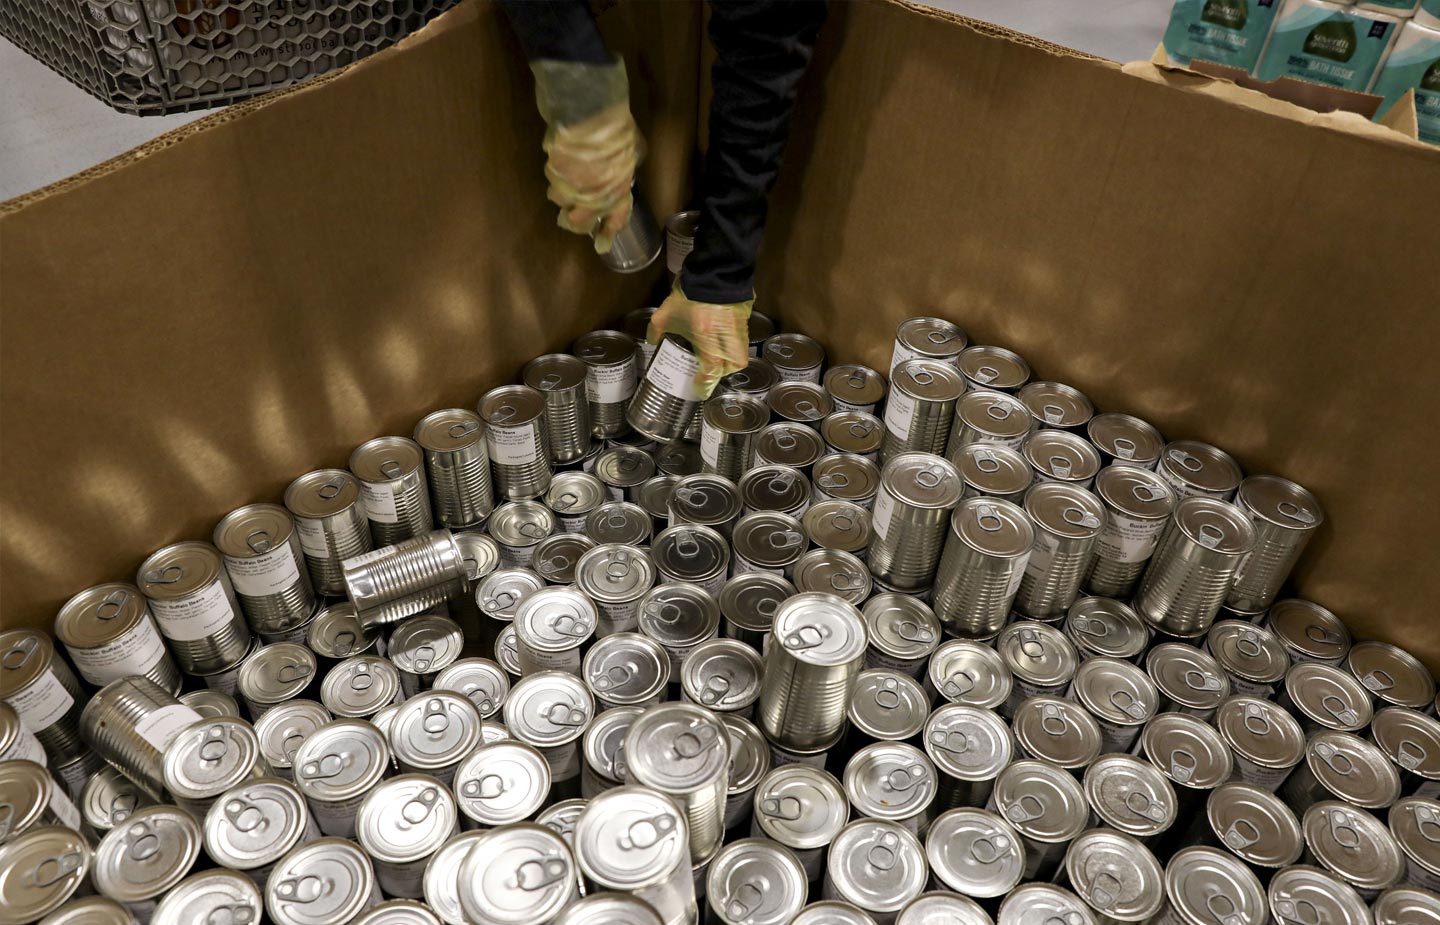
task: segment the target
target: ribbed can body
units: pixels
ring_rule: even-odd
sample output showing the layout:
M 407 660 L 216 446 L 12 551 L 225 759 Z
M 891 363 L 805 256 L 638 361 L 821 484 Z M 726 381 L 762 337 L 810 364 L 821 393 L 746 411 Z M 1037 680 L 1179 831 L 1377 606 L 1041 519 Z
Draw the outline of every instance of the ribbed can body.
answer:
M 86 747 L 81 738 L 80 718 L 86 699 L 84 689 L 69 667 L 57 653 L 53 642 L 40 632 L 28 630 L 18 630 L 5 634 L 3 646 L 3 670 L 35 672 L 34 678 L 24 685 L 7 691 L 5 698 L 18 715 L 20 722 L 39 740 L 52 766 L 63 765 L 85 755 Z
M 1084 581 L 1086 590 L 1095 595 L 1124 600 L 1129 598 L 1146 567 L 1148 559 L 1132 562 L 1126 562 L 1097 555 L 1092 556 L 1090 571 Z M 1159 527 L 1163 529 L 1163 522 Z
M 440 530 L 365 555 L 345 563 L 345 581 L 348 595 L 363 623 L 391 622 L 387 620 L 376 620 L 373 614 L 389 604 L 422 596 L 443 600 L 447 590 L 458 583 L 463 585 L 466 577 L 463 553 L 450 531 Z
M 1190 538 L 1172 521 L 1162 538 L 1137 590 L 1134 603 L 1135 609 L 1156 627 L 1175 636 L 1190 637 L 1207 631 L 1225 600 L 1242 556 L 1210 549 Z
M 881 462 L 887 461 L 902 453 L 921 452 L 944 455 L 949 439 L 955 412 L 955 400 L 929 400 L 909 397 L 897 392 L 892 394 L 885 418 L 887 427 L 880 453 Z M 902 402 L 908 399 L 912 407 L 907 420 L 897 410 L 897 395 Z
M 1063 615 L 1078 596 L 1094 544 L 1094 537 L 1084 539 L 1060 538 L 1051 552 L 1049 562 L 1042 568 L 1026 568 L 1012 606 L 1015 610 L 1030 618 L 1043 621 L 1052 621 Z M 1032 555 L 1030 562 L 1034 563 L 1036 557 Z
M 179 668 L 187 674 L 197 676 L 209 675 L 234 665 L 245 655 L 251 645 L 252 635 L 239 604 L 229 576 L 216 550 L 206 544 L 187 543 L 161 549 L 142 564 L 136 582 L 145 595 L 161 631 Z M 171 580 L 178 573 L 172 552 L 182 546 L 192 559 L 185 567 L 198 563 L 206 569 L 205 579 L 183 587 Z
M 298 533 L 287 510 L 276 505 L 264 504 L 238 509 L 222 520 L 215 530 L 215 543 L 222 553 L 226 570 L 251 630 L 260 634 L 279 635 L 307 622 L 316 609 L 316 599 L 305 562 Z
M 163 760 L 165 747 L 185 727 L 201 719 L 200 715 L 151 682 L 136 677 L 110 683 L 91 699 L 81 716 L 81 730 L 86 743 L 110 764 L 159 800 L 164 796 Z
M 761 691 L 757 708 L 757 717 L 759 724 L 771 742 L 787 750 L 798 752 L 811 752 L 825 749 L 835 744 L 843 733 L 854 681 L 863 667 L 863 655 L 845 664 L 829 666 L 812 665 L 799 660 L 781 645 L 772 640 L 765 651 Z
M 1034 521 L 1035 537 L 1012 607 L 1021 615 L 1041 621 L 1053 621 L 1063 617 L 1077 598 L 1105 518 L 1105 510 L 1099 498 L 1085 490 L 1066 485 L 1047 483 L 1033 487 L 1025 500 L 1025 508 Z
M 1249 518 L 1255 534 L 1255 545 L 1239 564 L 1225 605 L 1241 612 L 1257 612 L 1268 609 L 1275 601 L 1283 584 L 1323 520 L 1320 504 L 1307 490 L 1287 480 L 1272 476 L 1254 476 L 1243 481 L 1235 499 L 1236 507 Z
M 936 573 L 933 607 L 942 624 L 949 632 L 964 638 L 981 639 L 991 637 L 1003 628 L 1008 619 L 1012 603 L 1023 576 L 1028 557 L 1024 555 L 1010 556 L 992 554 L 965 543 L 952 526 Z
M 872 575 L 887 587 L 904 592 L 918 592 L 933 585 L 944 546 L 951 509 L 917 507 L 898 499 L 882 479 L 876 507 L 887 511 L 883 534 L 877 526 L 869 549 L 867 562 Z
M 426 449 L 426 464 L 434 516 L 439 525 L 452 529 L 472 527 L 484 522 L 494 508 L 494 494 L 491 477 L 489 459 L 483 440 L 461 449 L 440 451 Z
M 589 406 L 585 396 L 583 383 L 565 388 L 545 392 L 545 418 L 550 458 L 554 463 L 565 463 L 582 458 L 591 448 L 592 432 Z
M 318 517 L 303 516 L 286 498 L 295 521 L 305 563 L 315 590 L 322 595 L 335 596 L 344 594 L 342 562 L 370 551 L 373 547 L 373 541 L 364 508 L 357 499 L 335 511 Z M 347 473 L 337 472 L 335 476 L 354 479 Z

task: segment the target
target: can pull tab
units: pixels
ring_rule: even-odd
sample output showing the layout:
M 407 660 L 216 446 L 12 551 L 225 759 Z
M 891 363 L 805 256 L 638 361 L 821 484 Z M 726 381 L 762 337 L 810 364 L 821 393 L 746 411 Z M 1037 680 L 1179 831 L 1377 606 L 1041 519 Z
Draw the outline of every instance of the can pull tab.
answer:
M 120 615 L 130 596 L 129 592 L 122 589 L 115 589 L 96 607 L 95 616 L 102 621 L 109 621 Z
M 1419 804 L 1411 804 L 1411 810 L 1414 816 L 1419 834 L 1428 841 L 1434 843 L 1440 843 L 1440 815 L 1427 806 Z
M 627 665 L 616 664 L 607 668 L 600 674 L 588 680 L 596 689 L 603 692 L 617 687 L 629 681 L 634 675 L 633 669 Z
M 832 514 L 830 518 L 830 523 L 835 530 L 842 533 L 848 533 L 856 528 L 856 523 L 854 517 L 844 511 L 839 511 Z
M 1142 703 L 1128 690 L 1121 689 L 1112 691 L 1108 699 L 1111 704 L 1126 715 L 1134 719 L 1141 720 L 1145 719 L 1150 710 Z
M 1187 670 L 1182 674 L 1182 679 L 1186 686 L 1195 691 L 1215 692 L 1220 690 L 1223 685 L 1221 678 L 1212 674 L 1192 668 Z
M 695 534 L 687 530 L 676 533 L 675 550 L 682 557 L 691 557 L 697 555 L 701 550 L 700 544 L 696 538 Z
M 833 633 L 829 626 L 819 626 L 812 624 L 802 624 L 789 633 L 784 638 L 785 649 L 796 650 L 806 650 L 820 646 Z
M 1343 637 L 1329 628 L 1313 623 L 1305 627 L 1304 635 L 1311 640 L 1318 643 L 1329 645 L 1340 645 L 1343 641 Z
M 794 821 L 800 819 L 804 808 L 803 803 L 796 797 L 787 795 L 778 797 L 768 797 L 761 800 L 760 806 L 766 815 L 781 821 Z
M 1348 850 L 1354 850 L 1360 846 L 1363 840 L 1361 834 L 1354 821 L 1348 812 L 1336 810 L 1331 810 L 1328 815 L 1327 821 L 1329 824 L 1331 837 L 1339 846 Z
M 721 744 L 721 734 L 717 729 L 696 723 L 675 737 L 672 748 L 675 757 L 686 760 L 693 760 Z
M 1244 925 L 1245 920 L 1233 899 L 1216 888 L 1212 886 L 1204 901 L 1207 910 L 1215 922 L 1225 925 Z
M 60 855 L 45 858 L 33 867 L 28 878 L 28 885 L 38 889 L 46 889 L 62 882 L 80 869 L 84 862 L 84 853 L 77 851 L 71 851 Z
M 1422 766 L 1428 757 L 1427 752 L 1421 744 L 1411 740 L 1401 741 L 1397 747 L 1396 762 L 1404 769 L 1413 771 Z
M 1090 512 L 1078 507 L 1069 507 L 1064 512 L 1062 516 L 1067 523 L 1087 529 L 1098 529 L 1101 525 L 1100 519 Z
M 1171 752 L 1169 765 L 1170 775 L 1176 782 L 1185 783 L 1190 781 L 1198 768 L 1198 761 L 1195 755 L 1187 749 L 1177 748 Z
M 1321 706 L 1328 712 L 1341 724 L 1347 726 L 1358 726 L 1360 722 L 1359 717 L 1355 710 L 1351 708 L 1343 698 L 1334 694 L 1327 694 L 1321 697 Z
M 898 682 L 893 678 L 884 678 L 879 688 L 874 691 L 874 700 L 878 707 L 885 710 L 892 710 L 898 708 L 902 702 Z
M 1272 729 L 1272 724 L 1261 708 L 1251 704 L 1246 704 L 1243 719 L 1243 726 L 1252 734 L 1259 736 L 1268 735 Z
M 344 489 L 346 483 L 341 479 L 335 478 L 329 480 L 319 487 L 316 494 L 323 500 L 331 500 L 338 496 Z
M 723 701 L 730 693 L 732 686 L 731 679 L 727 676 L 716 674 L 705 677 L 704 687 L 700 694 L 701 702 L 708 706 L 712 706 Z
M 468 798 L 488 801 L 500 797 L 507 789 L 504 779 L 500 775 L 492 773 L 486 773 L 477 778 L 465 781 L 461 786 L 461 794 Z
M 1311 900 L 1301 899 L 1280 898 L 1275 902 L 1276 910 L 1283 925 L 1322 925 L 1321 912 Z
M 1167 454 L 1168 458 L 1181 467 L 1193 473 L 1201 471 L 1203 467 L 1203 462 L 1196 457 L 1178 448 L 1171 448 Z
M 285 684 L 293 683 L 309 678 L 311 674 L 311 668 L 305 663 L 291 662 L 279 666 L 276 672 L 276 680 Z
M 1114 905 L 1119 897 L 1119 892 L 1122 884 L 1113 874 L 1101 871 L 1092 882 L 1087 899 L 1091 905 L 1101 910 L 1107 909 Z
M 452 439 L 458 439 L 469 435 L 475 432 L 479 429 L 479 424 L 474 421 L 453 422 L 449 427 L 447 432 Z
M 970 854 L 979 863 L 983 865 L 990 865 L 1004 857 L 1010 846 L 1009 838 L 1002 834 L 997 834 L 993 836 L 983 835 L 978 837 L 970 844 Z
M 1253 659 L 1261 656 L 1263 651 L 1257 636 L 1250 630 L 1242 630 L 1235 640 L 1235 648 L 1240 654 L 1249 659 Z
M 1241 850 L 1260 841 L 1262 834 L 1256 825 L 1248 819 L 1239 819 L 1232 823 L 1230 827 L 1223 833 L 1222 838 L 1226 845 L 1234 850 Z
M 1136 484 L 1131 491 L 1133 496 L 1138 500 L 1146 504 L 1166 499 L 1169 495 L 1168 491 L 1161 487 L 1144 484 Z
M 573 560 L 569 557 L 562 554 L 558 554 L 540 562 L 539 567 L 543 574 L 550 575 L 559 575 L 569 568 L 572 564 Z
M 976 522 L 979 527 L 987 532 L 996 532 L 1002 530 L 1005 524 L 994 505 L 982 504 L 976 507 Z
M 1388 672 L 1382 669 L 1377 669 L 1361 677 L 1360 680 L 1365 687 L 1372 691 L 1386 691 L 1391 689 L 1396 685 L 1393 676 Z
M 969 751 L 971 747 L 971 740 L 961 730 L 936 730 L 931 733 L 930 742 L 938 749 L 957 754 L 963 754 Z
M 346 766 L 345 756 L 339 753 L 333 752 L 322 756 L 301 766 L 298 772 L 308 780 L 321 780 L 335 777 L 343 771 Z
M 931 466 L 918 472 L 915 477 L 916 482 L 921 488 L 933 489 L 945 483 L 950 477 L 949 473 L 937 466 Z
M 397 479 L 402 477 L 405 473 L 404 467 L 399 461 L 392 459 L 386 459 L 380 463 L 379 470 L 387 479 Z
M 864 375 L 857 371 L 852 370 L 846 377 L 845 382 L 852 388 L 858 390 L 862 389 L 869 383 Z
M 201 925 L 249 925 L 256 920 L 255 911 L 249 905 L 237 903 L 211 907 Z
M 1077 615 L 1069 621 L 1069 628 L 1078 633 L 1097 639 L 1107 638 L 1111 633 L 1111 628 L 1106 622 L 1081 615 Z
M 680 622 L 684 616 L 684 610 L 678 605 L 672 602 L 664 602 L 651 600 L 643 606 L 645 614 L 666 625 L 674 625 Z
M 890 771 L 882 781 L 882 789 L 894 793 L 907 793 L 919 786 L 922 786 L 929 781 L 929 776 L 925 768 L 917 763 L 906 767 L 896 768 Z
M 429 670 L 434 661 L 437 654 L 433 646 L 425 644 L 416 647 L 412 657 L 412 662 L 417 673 L 424 673 Z
M 1288 501 L 1282 501 L 1277 506 L 1277 510 L 1281 515 L 1306 525 L 1314 524 L 1316 520 L 1315 515 L 1308 510 Z
M 113 824 L 119 824 L 131 816 L 138 805 L 138 796 L 132 792 L 124 792 L 112 797 L 108 807 L 108 815 Z
M 795 402 L 795 410 L 799 416 L 808 419 L 812 419 L 820 417 L 820 410 L 814 402 L 808 399 L 801 399 Z
M 337 633 L 332 645 L 337 656 L 345 657 L 351 654 L 356 647 L 357 638 L 355 634 L 348 630 L 342 630 Z
M 762 886 L 751 882 L 747 882 L 737 886 L 724 901 L 727 920 L 736 922 L 749 921 L 752 914 L 758 910 L 763 900 L 763 891 Z
M 1011 822 L 1020 823 L 1043 817 L 1045 813 L 1045 806 L 1034 794 L 1023 794 L 1013 803 L 1006 807 L 1005 815 Z
M 783 450 L 789 451 L 794 449 L 798 444 L 797 440 L 791 433 L 782 432 L 774 435 L 773 440 L 776 446 Z
M 1117 437 L 1112 442 L 1114 450 L 1114 455 L 1127 459 L 1132 459 L 1138 447 L 1134 441 L 1124 437 Z
M 513 420 L 517 415 L 517 409 L 512 405 L 507 405 L 498 406 L 491 415 L 491 419 L 496 423 L 504 424 Z
M 583 615 L 562 613 L 554 615 L 550 625 L 556 635 L 570 639 L 584 639 L 590 634 L 592 626 L 588 618 Z
M 976 688 L 978 681 L 977 675 L 963 669 L 958 669 L 947 677 L 941 687 L 942 693 L 952 700 L 958 700 Z
M 757 613 L 767 617 L 773 617 L 778 610 L 780 601 L 772 597 L 764 597 L 757 601 L 754 606 Z
M 186 573 L 184 568 L 177 564 L 171 564 L 159 569 L 153 569 L 145 573 L 146 581 L 158 584 L 172 584 L 181 581 Z M 7 668 L 12 666 L 5 664 Z
M 766 345 L 767 352 L 784 359 L 789 359 L 793 357 L 795 352 L 793 347 L 787 344 L 781 343 L 772 343 Z
M 927 626 L 913 620 L 903 619 L 894 623 L 892 627 L 893 632 L 900 638 L 907 641 L 927 644 L 935 640 L 936 635 L 934 631 Z
M 864 575 L 846 571 L 831 574 L 829 582 L 833 590 L 840 592 L 857 591 L 866 587 L 868 581 Z
M 432 735 L 440 735 L 449 729 L 451 718 L 445 709 L 443 701 L 437 698 L 431 698 L 426 702 L 422 718 L 422 727 L 425 732 Z
M 1064 409 L 1060 406 L 1053 404 L 1047 404 L 1042 407 L 1042 414 L 1047 422 L 1053 424 L 1061 422 L 1064 418 Z
M 369 664 L 362 661 L 354 666 L 354 670 L 349 679 L 349 687 L 356 692 L 368 691 L 376 682 L 376 678 L 371 673 Z
M 527 521 L 518 525 L 517 530 L 522 536 L 532 539 L 538 540 L 543 539 L 549 535 L 545 528 L 538 523 L 531 521 Z
M 821 488 L 827 489 L 845 488 L 849 486 L 851 482 L 849 476 L 842 472 L 828 472 L 821 475 L 816 481 Z
M 210 763 L 221 761 L 229 751 L 229 747 L 225 734 L 225 727 L 218 724 L 207 727 L 204 731 L 198 752 L 200 758 L 203 762 Z
M 427 820 L 433 812 L 439 798 L 439 791 L 433 787 L 426 787 L 404 804 L 401 810 L 401 816 L 404 822 L 412 826 L 421 824 Z
M 995 473 L 1001 468 L 1001 464 L 993 452 L 980 446 L 973 453 L 976 466 L 982 473 L 989 474 Z
M 648 849 L 676 830 L 677 820 L 675 816 L 665 813 L 638 820 L 630 824 L 625 831 L 617 840 L 618 846 L 627 851 Z
M 1206 523 L 1200 526 L 1197 532 L 1197 540 L 1202 546 L 1212 549 L 1216 547 L 1224 538 L 1223 532 L 1218 528 L 1211 524 Z
M 867 864 L 875 870 L 883 872 L 894 868 L 899 859 L 898 845 L 899 841 L 898 836 L 891 832 L 886 832 L 867 850 L 866 857 Z
M 1164 806 L 1142 791 L 1138 790 L 1132 790 L 1125 795 L 1123 802 L 1126 808 L 1136 815 L 1159 822 L 1164 822 L 1166 814 Z
M 1341 776 L 1351 776 L 1355 770 L 1355 765 L 1350 756 L 1340 751 L 1330 744 L 1322 741 L 1315 744 L 1314 748 L 1316 756 L 1333 772 Z
M 481 602 L 487 612 L 496 613 L 501 612 L 515 605 L 519 598 L 513 593 L 506 590 L 501 590 L 496 592 L 494 596 Z
M 131 824 L 126 831 L 126 836 L 129 841 L 126 851 L 126 856 L 135 861 L 143 862 L 148 860 L 160 852 L 162 846 L 160 837 L 153 830 L 149 822 L 142 821 Z
M 851 423 L 848 428 L 849 433 L 854 437 L 860 439 L 868 438 L 873 432 L 874 428 L 872 424 L 863 421 Z
M 1071 476 L 1073 467 L 1070 460 L 1062 456 L 1055 455 L 1048 458 L 1050 473 L 1058 478 L 1068 478 Z
M 1044 658 L 1047 650 L 1040 636 L 1034 629 L 1022 628 L 1018 634 L 1021 652 L 1029 658 L 1034 659 Z
M 557 701 L 545 706 L 542 710 L 542 714 L 547 721 L 556 726 L 567 727 L 579 727 L 584 726 L 588 718 L 586 711 L 565 702 Z
M 257 806 L 246 799 L 239 797 L 225 801 L 222 811 L 232 827 L 243 833 L 248 833 L 255 830 L 266 822 L 265 813 Z
M 488 691 L 478 686 L 474 686 L 467 689 L 465 693 L 480 712 L 482 717 L 488 717 L 496 711 L 497 706 Z
M 973 377 L 983 383 L 989 383 L 1000 377 L 1000 371 L 994 367 L 988 366 L 981 366 L 974 371 Z M 1008 416 L 1008 408 L 1006 413 Z
M 281 881 L 276 888 L 277 895 L 282 899 L 291 902 L 302 904 L 312 903 L 319 899 L 326 892 L 324 883 L 321 878 L 312 874 L 302 876 Z
M 1069 724 L 1062 710 L 1053 704 L 1042 704 L 1040 725 L 1043 732 L 1054 737 L 1066 736 L 1069 732 Z

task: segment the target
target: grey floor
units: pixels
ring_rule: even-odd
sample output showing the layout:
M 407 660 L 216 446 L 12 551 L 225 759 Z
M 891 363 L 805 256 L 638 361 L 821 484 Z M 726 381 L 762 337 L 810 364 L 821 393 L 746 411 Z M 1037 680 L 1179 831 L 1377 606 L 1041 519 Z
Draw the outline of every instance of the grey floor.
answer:
M 19 195 L 99 163 L 203 114 L 142 118 L 114 113 L 0 38 L 0 200 Z M 1121 61 L 1148 58 L 1159 40 L 1171 5 L 1170 0 L 931 0 L 932 5 L 1003 25 L 1083 51 Z

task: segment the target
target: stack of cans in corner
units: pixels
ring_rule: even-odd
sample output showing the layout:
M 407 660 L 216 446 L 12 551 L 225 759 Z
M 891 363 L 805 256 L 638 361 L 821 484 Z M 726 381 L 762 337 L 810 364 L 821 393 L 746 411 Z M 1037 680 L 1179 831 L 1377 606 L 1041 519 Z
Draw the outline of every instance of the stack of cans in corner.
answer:
M 673 337 L 647 350 L 645 310 L 526 364 L 517 383 L 421 418 L 411 435 L 369 439 L 340 467 L 301 474 L 282 496 L 231 511 L 209 537 L 159 548 L 132 577 L 78 592 L 56 615 L 53 634 L 16 628 L 0 634 L 0 925 L 258 923 L 289 925 L 1421 925 L 1440 921 L 1440 728 L 1433 675 L 1401 647 L 1353 638 L 1343 621 L 1318 604 L 1281 595 L 1292 567 L 1324 518 L 1317 500 L 1294 482 L 1244 471 L 1226 452 L 1197 440 L 1166 440 L 1142 419 L 1096 409 L 1074 386 L 1036 379 L 1017 353 L 970 343 L 953 323 L 921 317 L 900 324 L 887 369 L 831 364 L 819 342 L 752 316 L 752 360 L 707 397 L 696 392 L 697 357 Z

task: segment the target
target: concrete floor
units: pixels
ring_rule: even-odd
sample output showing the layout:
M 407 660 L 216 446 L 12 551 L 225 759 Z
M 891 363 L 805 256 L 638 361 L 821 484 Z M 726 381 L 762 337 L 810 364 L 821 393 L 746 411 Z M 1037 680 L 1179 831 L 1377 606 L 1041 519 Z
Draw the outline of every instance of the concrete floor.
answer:
M 205 113 L 145 118 L 119 114 L 99 103 L 9 43 L 0 38 L 0 200 L 16 196 L 83 170 Z M 1169 0 L 931 0 L 932 5 L 1003 25 L 1086 52 L 1122 61 L 1148 58 L 1161 37 L 1171 4 Z

